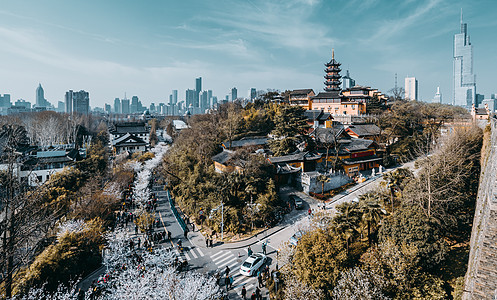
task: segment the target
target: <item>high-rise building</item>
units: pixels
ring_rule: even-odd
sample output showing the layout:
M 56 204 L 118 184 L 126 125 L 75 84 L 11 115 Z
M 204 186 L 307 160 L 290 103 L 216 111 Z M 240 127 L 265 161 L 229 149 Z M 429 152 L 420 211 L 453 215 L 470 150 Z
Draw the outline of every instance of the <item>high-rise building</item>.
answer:
M 418 100 L 418 82 L 415 77 L 406 77 L 405 80 L 405 99 L 410 100 Z
M 36 90 L 36 107 L 50 107 L 50 103 L 44 98 L 44 90 L 41 85 L 40 83 Z
M 196 78 L 195 99 L 195 100 L 193 104 L 194 107 L 200 107 L 199 104 L 200 104 L 199 99 L 200 101 L 199 96 L 202 90 L 202 79 L 202 78 L 200 77 Z
M 24 107 L 26 109 L 31 109 L 31 103 L 22 99 L 18 99 L 15 103 L 14 106 L 19 107 Z
M 231 90 L 231 100 L 234 101 L 238 98 L 237 93 L 237 88 L 235 87 L 234 86 Z
M 203 91 L 200 96 L 200 109 L 202 113 L 207 109 L 209 105 L 208 104 L 208 93 L 207 91 Z
M 0 93 L 0 107 L 4 107 L 7 108 L 11 107 L 11 105 L 10 94 L 4 94 L 3 97 Z M 31 108 L 30 106 L 29 108 Z
M 130 113 L 137 113 L 138 111 L 138 97 L 136 96 L 132 96 L 131 101 L 130 109 Z
M 481 94 L 478 94 L 477 92 L 475 100 L 475 106 L 478 107 L 480 106 L 485 98 L 485 96 Z
M 343 79 L 342 86 L 342 90 L 348 89 L 353 87 L 357 84 L 355 84 L 355 80 L 350 77 L 349 70 L 347 70 L 345 75 L 341 78 Z
M 476 102 L 476 83 L 475 76 L 473 72 L 473 47 L 470 41 L 470 37 L 467 33 L 467 24 L 463 23 L 462 12 L 461 10 L 460 33 L 454 35 L 453 72 L 453 95 L 452 104 L 454 105 L 470 107 Z
M 88 114 L 89 112 L 89 100 L 90 102 L 89 96 L 89 92 L 83 91 L 85 90 L 79 90 L 81 91 L 71 93 L 73 97 L 72 106 L 72 113 Z
M 64 113 L 65 111 L 65 103 L 62 101 L 58 101 L 58 103 L 57 112 Z
M 217 106 L 218 101 L 217 96 L 214 96 L 212 99 L 212 107 L 214 108 L 218 107 Z
M 73 100 L 73 90 L 70 90 L 65 93 L 65 112 L 69 114 L 73 113 L 72 112 L 73 106 L 72 108 Z
M 441 95 L 440 89 L 441 88 L 437 87 L 437 91 L 433 99 L 433 103 L 439 103 L 441 104 L 443 100 L 442 97 L 442 93 Z
M 185 97 L 186 101 L 186 105 L 188 108 L 191 104 L 193 107 L 195 99 L 196 95 L 196 91 L 194 90 L 188 89 L 187 88 Z
M 121 100 L 121 113 L 124 114 L 129 114 L 130 112 L 130 100 L 125 98 Z
M 326 92 L 339 91 L 341 90 L 341 80 L 340 82 L 341 77 L 340 73 L 341 69 L 340 66 L 341 64 L 334 59 L 334 49 L 332 49 L 332 57 L 331 61 L 325 64 L 326 68 L 325 70 L 326 74 L 324 77 L 327 80 L 323 83 L 325 84 L 325 88 L 324 89 Z
M 114 103 L 114 113 L 118 114 L 121 113 L 121 102 L 119 98 L 115 98 Z
M 172 99 L 174 105 L 175 103 L 175 106 L 178 102 L 178 90 L 172 90 Z
M 211 107 L 212 99 L 213 95 L 212 97 L 212 90 L 207 90 L 207 107 L 209 108 Z
M 250 91 L 250 100 L 251 100 L 253 101 L 256 97 L 256 88 L 251 88 Z
M 156 108 L 155 103 L 151 103 L 149 109 L 149 110 L 151 113 L 156 111 Z
M 104 109 L 107 114 L 111 114 L 112 112 L 111 105 L 106 103 L 105 106 L 105 108 Z

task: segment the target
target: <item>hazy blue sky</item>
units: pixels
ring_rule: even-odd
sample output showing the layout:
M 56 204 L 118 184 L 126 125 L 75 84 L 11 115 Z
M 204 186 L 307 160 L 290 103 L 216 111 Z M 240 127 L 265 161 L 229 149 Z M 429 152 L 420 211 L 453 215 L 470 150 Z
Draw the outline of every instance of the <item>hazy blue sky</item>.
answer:
M 403 87 L 405 75 L 415 76 L 419 79 L 420 98 L 431 101 L 438 85 L 447 101 L 452 93 L 452 69 L 453 35 L 459 31 L 460 8 L 464 8 L 464 17 L 474 48 L 474 67 L 477 78 L 477 92 L 489 97 L 491 93 L 497 93 L 497 0 L 476 1 L 428 0 L 424 1 L 326 0 L 294 0 L 272 1 L 265 0 L 133 1 L 124 0 L 114 1 L 41 1 L 3 0 L 0 9 L 0 93 L 10 93 L 13 101 L 19 98 L 34 102 L 36 88 L 39 82 L 44 86 L 46 99 L 56 104 L 68 89 L 90 91 L 91 106 L 103 106 L 104 102 L 111 103 L 115 97 L 138 95 L 144 104 L 166 101 L 172 89 L 179 89 L 179 100 L 184 100 L 186 88 L 195 88 L 195 77 L 202 76 L 204 89 L 212 89 L 214 94 L 223 99 L 231 87 L 236 86 L 241 96 L 246 96 L 249 87 L 285 89 L 312 88 L 317 92 L 323 89 L 324 63 L 330 60 L 333 47 L 336 58 L 359 84 L 371 86 L 386 92 L 394 86 L 394 74 L 398 73 L 398 83 Z

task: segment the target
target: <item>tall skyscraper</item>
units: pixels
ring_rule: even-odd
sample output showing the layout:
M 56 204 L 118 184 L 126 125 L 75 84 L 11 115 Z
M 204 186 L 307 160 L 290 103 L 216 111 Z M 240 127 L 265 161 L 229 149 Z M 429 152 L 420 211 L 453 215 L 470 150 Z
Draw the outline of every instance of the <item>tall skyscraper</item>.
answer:
M 187 88 L 185 97 L 186 103 L 186 107 L 189 107 L 191 104 L 193 107 L 195 99 L 196 95 L 196 91 L 194 90 L 188 89 Z
M 130 100 L 125 98 L 121 100 L 121 112 L 122 114 L 126 114 L 130 113 Z
M 89 93 L 83 90 L 79 90 L 81 91 L 75 92 L 73 94 L 73 113 L 88 114 L 89 112 L 89 101 L 90 101 L 89 97 Z
M 234 101 L 238 98 L 237 93 L 237 88 L 235 87 L 234 86 L 231 90 L 231 100 Z
M 437 91 L 433 99 L 433 103 L 439 103 L 441 104 L 443 100 L 442 97 L 442 93 L 441 95 L 440 89 L 441 88 L 437 87 Z
M 66 113 L 72 113 L 89 114 L 89 93 L 83 90 L 76 92 L 72 90 L 68 90 L 65 95 L 65 107 Z
M 202 114 L 209 106 L 208 101 L 208 93 L 207 91 L 203 91 L 200 96 L 200 106 Z
M 250 91 L 250 100 L 251 100 L 253 101 L 256 97 L 256 88 L 251 88 Z
M 111 105 L 106 103 L 105 106 L 105 107 L 104 109 L 106 113 L 111 114 L 112 110 L 111 112 Z
M 47 101 L 44 97 L 44 91 L 41 85 L 40 83 L 36 90 L 36 107 L 48 107 L 49 105 Z
M 65 93 L 65 112 L 69 114 L 73 113 L 72 112 L 73 96 L 73 90 L 70 90 Z
M 199 104 L 199 96 L 202 90 L 202 79 L 203 78 L 200 77 L 196 78 L 195 99 L 195 100 L 193 104 L 194 107 L 200 107 Z
M 173 90 L 172 93 L 172 99 L 174 105 L 175 103 L 175 106 L 178 102 L 178 90 Z
M 415 77 L 406 77 L 405 80 L 405 99 L 410 100 L 418 100 L 418 82 Z
M 463 22 L 462 11 L 461 9 L 460 32 L 461 33 L 455 34 L 454 38 L 453 85 L 453 95 L 452 104 L 455 105 L 470 107 L 475 104 L 476 96 L 476 85 L 475 76 L 473 72 L 473 47 L 470 42 L 470 38 L 467 32 L 467 24 Z
M 121 102 L 119 98 L 115 98 L 114 103 L 114 113 L 118 114 L 121 113 Z

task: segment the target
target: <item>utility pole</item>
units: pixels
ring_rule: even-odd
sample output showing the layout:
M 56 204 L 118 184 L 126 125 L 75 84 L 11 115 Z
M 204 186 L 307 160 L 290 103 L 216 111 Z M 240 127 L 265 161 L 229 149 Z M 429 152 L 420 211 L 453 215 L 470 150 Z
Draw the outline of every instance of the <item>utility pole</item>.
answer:
M 222 217 L 221 224 L 221 241 L 223 241 L 224 224 L 224 204 L 222 199 L 221 202 L 221 213 Z

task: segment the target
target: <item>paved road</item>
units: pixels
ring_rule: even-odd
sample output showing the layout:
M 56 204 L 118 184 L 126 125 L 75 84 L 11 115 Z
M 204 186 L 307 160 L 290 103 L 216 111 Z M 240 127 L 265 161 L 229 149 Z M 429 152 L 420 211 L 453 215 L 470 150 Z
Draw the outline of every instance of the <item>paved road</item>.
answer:
M 236 249 L 225 249 L 221 250 L 219 245 L 211 248 L 205 247 L 205 239 L 201 245 L 198 241 L 199 232 L 190 232 L 185 240 L 183 231 L 172 212 L 166 194 L 162 186 L 154 186 L 152 190 L 157 196 L 158 202 L 158 206 L 156 212 L 156 218 L 160 220 L 160 228 L 154 228 L 154 232 L 170 231 L 173 243 L 169 242 L 164 246 L 173 248 L 180 260 L 186 260 L 189 265 L 189 269 L 204 273 L 213 276 L 217 271 L 221 276 L 220 284 L 225 288 L 224 280 L 226 265 L 231 270 L 230 273 L 233 277 L 234 281 L 232 288 L 228 291 L 230 299 L 237 299 L 241 298 L 241 290 L 244 285 L 247 291 L 247 295 L 251 295 L 258 284 L 256 277 L 247 277 L 240 274 L 239 271 L 241 265 L 247 257 L 247 247 Z M 274 268 L 276 261 L 276 251 L 271 244 L 270 239 L 267 249 L 268 264 L 270 268 Z M 257 252 L 262 252 L 262 243 L 268 239 L 262 239 L 251 246 L 252 251 Z M 184 247 L 183 251 L 180 252 L 176 246 L 178 240 L 181 240 Z M 267 294 L 267 289 L 263 288 L 261 289 L 264 299 L 268 299 Z M 197 242 L 191 242 L 194 236 Z M 265 236 L 261 234 L 261 239 Z

